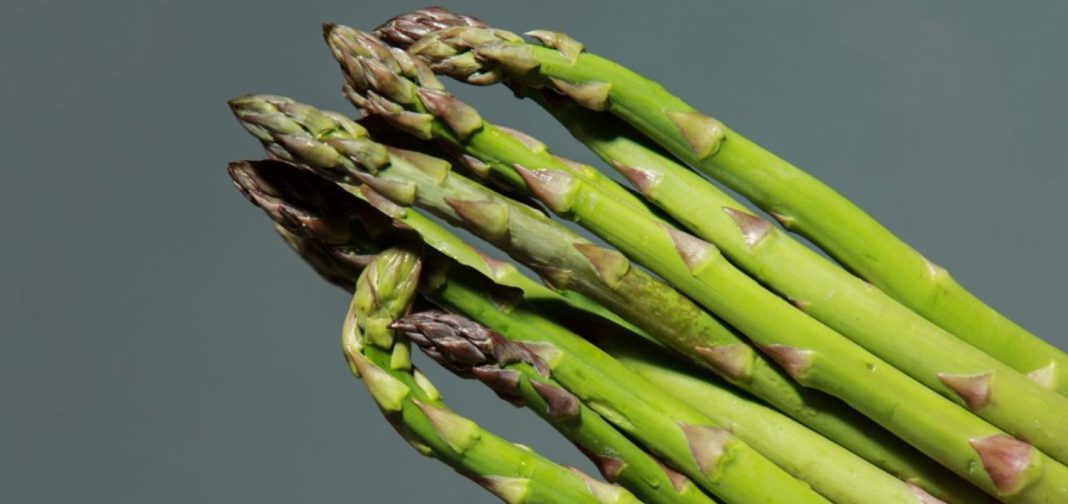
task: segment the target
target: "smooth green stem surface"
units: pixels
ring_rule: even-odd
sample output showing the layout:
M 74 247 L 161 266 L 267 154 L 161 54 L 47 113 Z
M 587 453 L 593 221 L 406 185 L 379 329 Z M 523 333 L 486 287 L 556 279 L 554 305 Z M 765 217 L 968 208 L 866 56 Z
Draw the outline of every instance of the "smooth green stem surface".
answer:
M 749 213 L 747 208 L 693 172 L 640 141 L 635 132 L 608 115 L 586 110 L 572 103 L 553 104 L 540 99 L 573 134 L 614 167 L 641 182 L 646 197 L 699 236 L 713 243 L 735 264 L 746 270 L 751 276 L 793 301 L 799 308 L 945 396 L 952 399 L 1011 434 L 1027 441 L 1064 463 L 1068 459 L 1068 398 L 1038 385 L 997 360 L 958 339 L 778 229 L 775 225 Z M 942 379 L 947 375 L 961 377 L 983 376 L 990 383 L 980 397 L 965 397 Z

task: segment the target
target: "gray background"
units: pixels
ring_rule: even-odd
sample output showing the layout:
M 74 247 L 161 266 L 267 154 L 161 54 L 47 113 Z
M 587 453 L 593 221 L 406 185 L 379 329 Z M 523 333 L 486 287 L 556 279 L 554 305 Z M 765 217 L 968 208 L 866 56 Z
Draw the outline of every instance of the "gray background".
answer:
M 319 36 L 319 23 L 330 20 L 370 28 L 387 17 L 422 4 L 410 2 L 67 2 L 6 0 L 0 8 L 0 154 L 4 158 L 0 198 L 5 234 L 0 241 L 0 502 L 475 502 L 490 501 L 486 494 L 436 463 L 417 456 L 387 426 L 339 356 L 337 333 L 346 297 L 320 281 L 276 239 L 265 219 L 233 190 L 223 171 L 227 160 L 260 156 L 257 146 L 231 119 L 223 101 L 244 92 L 279 92 L 325 107 L 350 111 L 339 95 L 340 77 Z M 1065 347 L 1068 242 L 1062 212 L 1068 183 L 1067 4 L 982 2 L 869 4 L 830 2 L 751 5 L 734 1 L 668 3 L 546 1 L 449 4 L 514 31 L 550 27 L 570 32 L 594 50 L 661 80 L 686 99 L 832 184 L 952 272 L 966 285 L 1033 331 Z M 529 414 L 503 406 L 479 387 L 433 372 L 452 403 L 492 429 L 563 460 L 583 464 L 575 452 Z M 471 90 L 453 82 L 450 86 L 480 106 L 487 118 L 536 132 L 562 154 L 593 160 L 533 105 L 512 100 L 503 89 Z

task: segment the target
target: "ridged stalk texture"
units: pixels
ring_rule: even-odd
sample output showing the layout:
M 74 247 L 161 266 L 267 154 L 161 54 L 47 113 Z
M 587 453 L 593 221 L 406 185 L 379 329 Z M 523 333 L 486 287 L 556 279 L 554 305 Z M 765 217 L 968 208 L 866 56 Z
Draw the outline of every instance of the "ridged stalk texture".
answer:
M 928 319 L 1046 387 L 1068 396 L 1068 355 L 1004 317 L 958 284 L 945 269 L 931 262 L 843 196 L 815 178 L 693 108 L 658 84 L 616 63 L 584 51 L 583 45 L 565 34 L 541 30 L 529 32 L 541 45 L 531 44 L 511 32 L 482 27 L 473 22 L 451 27 L 446 15 L 439 13 L 436 25 L 407 33 L 408 39 L 423 35 L 409 47 L 412 53 L 431 62 L 433 69 L 475 84 L 488 84 L 505 78 L 533 86 L 551 88 L 569 96 L 584 107 L 614 114 L 691 166 L 739 192 L 792 230 L 804 235 L 861 276 Z M 397 43 L 405 44 L 403 24 L 389 23 L 377 32 Z

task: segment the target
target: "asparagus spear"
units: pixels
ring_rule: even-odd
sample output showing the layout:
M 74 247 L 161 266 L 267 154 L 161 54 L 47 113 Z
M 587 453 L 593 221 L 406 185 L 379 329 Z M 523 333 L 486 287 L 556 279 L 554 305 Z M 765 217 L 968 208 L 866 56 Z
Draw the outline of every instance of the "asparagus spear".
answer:
M 834 502 L 907 502 L 912 490 L 832 443 L 802 428 L 774 418 L 775 413 L 752 408 L 721 407 L 738 403 L 737 394 L 718 389 L 715 384 L 706 384 L 704 391 L 676 395 L 691 400 L 702 399 L 693 405 L 722 424 L 734 426 L 733 430 L 747 435 L 746 441 L 764 446 L 772 460 L 799 477 L 813 483 L 814 488 Z M 302 240 L 290 236 L 287 240 L 323 277 L 331 280 L 353 278 L 362 266 L 362 253 L 380 248 L 375 242 L 388 241 L 396 238 L 378 238 L 368 245 L 366 240 L 356 240 L 357 253 L 343 252 L 328 244 L 330 237 L 342 235 L 359 236 L 359 232 L 334 231 L 323 225 L 302 225 L 300 221 L 340 223 L 347 219 L 343 215 L 334 217 L 328 213 L 343 205 L 321 205 L 310 209 L 303 195 L 332 195 L 332 199 L 343 200 L 349 199 L 335 187 L 319 179 L 315 185 L 300 184 L 301 180 L 313 176 L 280 166 L 261 168 L 262 175 L 240 177 L 242 189 L 258 205 L 264 206 L 272 217 L 310 238 Z M 983 502 L 983 496 L 974 489 L 962 487 L 949 498 L 949 502 Z M 766 438 L 769 430 L 759 430 L 762 425 L 772 425 L 775 432 L 793 432 L 787 443 L 779 433 Z M 303 216 L 299 219 L 279 219 L 279 214 Z M 619 334 L 597 328 L 589 334 Z M 370 229 L 380 229 L 381 225 L 364 225 Z M 270 208 L 287 207 L 283 213 Z M 424 226 L 417 224 L 415 231 L 423 230 Z M 818 457 L 821 463 L 813 463 L 814 457 Z M 560 319 L 559 313 L 554 313 L 553 318 Z M 273 179 L 264 180 L 273 173 Z M 366 222 L 367 215 L 359 218 Z
M 423 124 L 412 133 L 424 131 L 433 138 L 437 131 L 450 130 L 455 135 L 438 137 L 444 141 L 463 140 L 452 145 L 500 172 L 515 171 L 525 187 L 555 213 L 575 220 L 651 269 L 750 337 L 802 385 L 822 390 L 840 398 L 936 460 L 993 495 L 1022 502 L 1053 498 L 1067 489 L 1054 480 L 1068 477 L 1068 469 L 1024 442 L 1010 436 L 963 410 L 771 293 L 723 259 L 715 246 L 654 219 L 572 174 L 543 149 L 534 151 L 512 137 L 495 136 L 472 108 L 443 91 L 425 92 L 417 86 L 425 72 L 394 59 L 391 52 L 370 36 L 349 28 L 332 27 L 326 36 L 347 74 L 352 100 L 369 112 L 382 114 L 399 125 Z M 630 265 L 620 256 L 601 254 L 599 270 L 609 283 Z M 1002 477 L 1006 462 L 999 445 L 1011 445 L 1038 458 L 1011 462 L 1010 478 Z M 1048 415 L 1028 398 L 1018 398 L 1018 415 L 1040 418 Z M 1042 467 L 1059 477 L 1023 480 L 1019 476 Z M 843 384 L 879 378 L 866 384 L 870 390 Z M 362 85 L 365 96 L 355 95 Z M 425 107 L 428 96 L 435 106 Z
M 854 503 L 859 504 L 873 502 L 870 485 L 890 476 L 879 471 L 871 472 L 872 466 L 852 453 L 833 443 L 828 443 L 812 431 L 772 409 L 717 384 L 705 374 L 693 367 L 680 367 L 676 361 L 663 352 L 637 341 L 617 338 L 598 338 L 597 344 L 615 358 L 665 390 L 679 397 L 691 400 L 697 409 L 710 416 L 716 415 L 718 410 L 730 410 L 737 417 L 734 432 L 755 446 L 774 443 L 782 450 L 795 450 L 793 455 L 778 462 L 794 474 L 812 472 L 812 468 L 820 467 L 819 474 L 811 474 L 811 478 L 828 478 L 813 485 L 818 488 L 836 488 L 836 493 L 826 496 L 838 504 Z M 941 502 L 909 482 L 907 487 L 897 480 L 895 486 L 886 481 L 881 496 L 892 502 Z M 960 495 L 949 498 L 949 502 L 971 503 L 994 502 L 990 498 L 973 491 L 975 495 Z M 798 464 L 795 468 L 788 464 Z
M 1068 395 L 1068 355 L 1007 319 L 958 284 L 945 269 L 931 262 L 837 192 L 805 172 L 769 152 L 710 117 L 705 116 L 655 82 L 609 60 L 584 52 L 582 44 L 561 33 L 538 30 L 527 33 L 543 45 L 528 44 L 512 32 L 490 29 L 470 17 L 461 24 L 439 10 L 430 24 L 420 14 L 400 16 L 377 30 L 378 34 L 401 46 L 411 45 L 411 52 L 430 61 L 435 70 L 474 84 L 487 84 L 506 78 L 528 85 L 556 89 L 589 109 L 611 112 L 690 165 L 734 189 L 777 218 L 785 226 L 804 235 L 854 271 L 912 309 L 1046 387 Z
M 597 412 L 692 479 L 703 488 L 723 497 L 727 502 L 827 502 L 805 484 L 794 478 L 744 443 L 720 428 L 682 402 L 659 394 L 651 385 L 575 335 L 555 326 L 526 320 L 536 316 L 520 300 L 504 303 L 495 300 L 505 296 L 487 296 L 484 278 L 466 269 L 450 268 L 456 275 L 467 274 L 470 279 L 463 282 L 442 282 L 448 275 L 435 275 L 429 286 L 442 285 L 427 295 L 439 302 L 488 324 L 485 316 L 499 324 L 514 326 L 513 332 L 501 331 L 511 336 L 516 333 L 524 339 L 546 338 L 558 348 L 557 358 L 546 359 L 553 368 L 553 377 Z M 766 488 L 776 488 L 776 495 L 766 495 Z M 559 366 L 555 365 L 565 354 L 569 356 Z M 390 166 L 403 163 L 399 160 Z M 452 285 L 466 282 L 464 286 Z
M 420 266 L 419 258 L 411 249 L 392 248 L 377 255 L 357 281 L 354 297 L 343 329 L 342 346 L 352 372 L 363 380 L 372 396 L 390 422 L 420 453 L 440 459 L 508 503 L 544 503 L 579 502 L 593 504 L 611 502 L 638 502 L 623 489 L 595 482 L 542 457 L 531 450 L 511 443 L 483 429 L 474 422 L 451 411 L 443 404 L 437 390 L 408 360 L 408 342 L 395 337 L 388 325 L 407 310 L 415 295 Z M 605 495 L 614 495 L 615 499 L 605 499 Z
M 708 240 L 754 277 L 790 299 L 800 309 L 832 327 L 944 395 L 953 398 L 996 425 L 1026 440 L 1062 462 L 1068 462 L 1068 398 L 1042 388 L 988 355 L 958 339 L 779 230 L 773 224 L 754 215 L 727 194 L 640 140 L 634 131 L 605 114 L 584 109 L 572 101 L 537 97 L 573 134 L 640 188 L 645 196 L 699 236 Z M 1019 415 L 1020 402 L 1001 402 L 998 395 L 1013 398 L 1023 396 L 1033 402 L 1031 408 L 1046 413 L 1042 416 Z
M 279 223 L 279 233 L 321 276 L 348 290 L 353 290 L 353 281 L 372 256 L 392 241 L 409 241 L 399 237 L 369 238 L 364 228 L 383 229 L 382 215 L 374 215 L 375 211 L 325 180 L 283 162 L 267 161 L 256 163 L 236 163 L 230 167 L 231 176 L 242 193 Z M 600 417 L 551 380 L 543 378 L 528 365 L 518 362 L 498 366 L 492 363 L 475 366 L 444 361 L 446 366 L 464 376 L 478 378 L 510 400 L 519 399 L 583 449 L 598 466 L 606 478 L 631 490 L 645 503 L 713 503 L 684 476 L 664 467 Z M 536 361 L 537 357 L 517 346 L 509 355 L 522 355 L 528 361 Z M 524 295 L 537 302 L 541 300 L 536 289 L 532 289 L 533 296 Z M 428 350 L 429 355 L 443 361 L 445 355 Z M 532 287 L 538 284 L 522 276 Z M 415 339 L 422 346 L 424 340 Z
M 456 174 L 415 168 L 412 161 L 427 164 L 426 158 L 400 158 L 402 151 L 394 150 L 394 162 L 375 166 L 373 176 L 356 162 L 348 164 L 365 183 L 385 188 L 409 185 L 414 197 L 400 202 L 413 203 L 449 221 L 458 222 L 538 270 L 546 271 L 549 278 L 563 279 L 640 324 L 665 340 L 750 390 L 763 393 L 813 425 L 824 428 L 876 460 L 905 468 L 904 475 L 940 495 L 968 495 L 972 490 L 876 427 L 823 395 L 805 391 L 780 374 L 766 359 L 753 351 L 734 334 L 678 292 L 637 268 L 623 268 L 614 282 L 604 282 L 601 269 L 588 253 L 602 250 L 567 229 Z M 331 146 L 360 139 L 345 126 L 327 127 L 338 116 L 317 114 L 305 106 L 297 106 L 276 97 L 246 97 L 235 101 L 238 116 L 254 123 L 273 123 L 276 131 L 259 130 L 271 150 L 309 164 L 316 163 L 309 156 L 280 147 L 282 142 L 306 146 L 303 151 L 324 152 Z M 471 208 L 493 215 L 492 209 L 505 209 L 502 225 L 486 225 L 487 220 L 471 212 Z M 297 127 L 284 122 L 286 118 L 301 125 L 309 135 L 297 142 Z M 286 117 L 273 117 L 268 114 L 281 114 Z
M 630 490 L 645 503 L 709 503 L 714 502 L 699 490 L 684 476 L 664 467 L 623 435 L 554 380 L 542 376 L 538 369 L 543 369 L 548 365 L 525 346 L 507 340 L 501 335 L 454 314 L 431 310 L 407 315 L 390 326 L 403 333 L 427 354 L 447 368 L 464 377 L 479 379 L 507 399 L 526 405 L 584 451 L 598 466 L 605 478 Z

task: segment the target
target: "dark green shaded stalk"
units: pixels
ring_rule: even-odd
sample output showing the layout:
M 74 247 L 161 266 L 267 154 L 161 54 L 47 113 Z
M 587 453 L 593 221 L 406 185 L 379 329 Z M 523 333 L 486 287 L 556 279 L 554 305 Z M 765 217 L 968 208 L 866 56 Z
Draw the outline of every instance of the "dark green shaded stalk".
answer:
M 735 190 L 778 219 L 785 227 L 803 234 L 855 272 L 928 319 L 1046 387 L 1068 395 L 1068 355 L 1007 319 L 959 285 L 946 271 L 917 252 L 861 209 L 820 181 L 690 106 L 658 84 L 612 61 L 584 52 L 582 44 L 561 33 L 539 30 L 528 33 L 542 44 L 529 44 L 513 33 L 475 25 L 469 21 L 457 27 L 439 12 L 434 24 L 408 34 L 422 36 L 410 46 L 412 53 L 429 61 L 433 69 L 475 84 L 487 84 L 506 78 L 525 85 L 555 89 L 591 110 L 606 111 L 622 119 L 680 159 Z M 378 31 L 398 43 L 406 43 L 398 36 L 411 28 L 393 22 Z

